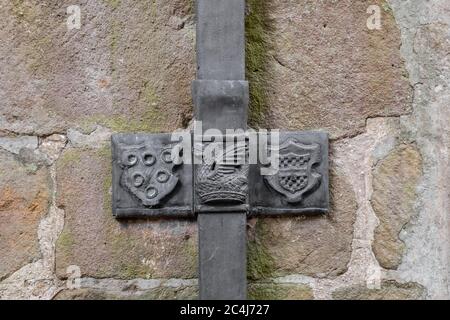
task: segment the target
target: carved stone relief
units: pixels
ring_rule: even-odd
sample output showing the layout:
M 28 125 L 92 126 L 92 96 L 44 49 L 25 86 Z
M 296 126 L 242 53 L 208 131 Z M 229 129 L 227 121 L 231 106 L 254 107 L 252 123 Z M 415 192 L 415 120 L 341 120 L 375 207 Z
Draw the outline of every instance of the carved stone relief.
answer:
M 303 144 L 296 139 L 290 138 L 279 147 L 279 169 L 277 174 L 264 177 L 265 181 L 276 191 L 286 197 L 289 203 L 296 203 L 301 202 L 307 193 L 315 190 L 320 184 L 322 175 L 314 170 L 313 166 L 321 161 L 321 151 L 319 143 L 307 144 Z
M 150 145 L 131 145 L 126 146 L 122 145 L 122 152 L 119 163 L 123 170 L 120 181 L 122 187 L 126 188 L 128 191 L 141 201 L 144 206 L 154 206 L 159 204 L 162 199 L 170 194 L 174 189 L 180 180 L 172 173 L 174 165 L 171 156 L 172 146 L 167 146 L 160 150 L 156 149 Z
M 203 150 L 203 159 L 202 164 L 198 165 L 196 171 L 196 193 L 199 198 L 199 203 L 208 205 L 219 204 L 243 204 L 247 202 L 248 192 L 248 178 L 249 166 L 245 163 L 246 159 L 246 141 L 242 143 L 233 144 L 227 147 L 222 142 L 204 143 L 199 143 L 195 146 L 197 154 Z M 217 152 L 209 154 L 204 152 L 205 146 Z

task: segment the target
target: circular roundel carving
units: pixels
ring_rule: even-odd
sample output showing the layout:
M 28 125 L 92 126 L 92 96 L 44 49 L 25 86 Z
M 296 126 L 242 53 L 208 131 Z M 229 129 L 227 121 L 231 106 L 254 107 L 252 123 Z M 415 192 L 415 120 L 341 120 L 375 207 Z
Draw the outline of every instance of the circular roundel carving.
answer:
M 148 199 L 152 199 L 156 197 L 158 195 L 158 191 L 155 187 L 151 186 L 150 186 L 146 189 L 145 193 Z
M 171 151 L 169 150 L 167 150 L 162 152 L 161 157 L 164 162 L 169 164 L 173 162 L 172 157 Z
M 152 166 L 156 161 L 156 160 L 155 156 L 150 153 L 144 153 L 142 156 L 143 163 L 147 166 Z
M 136 165 L 138 161 L 138 155 L 132 152 L 128 152 L 130 153 L 125 153 L 123 158 L 123 162 L 125 165 L 130 167 Z
M 133 182 L 134 186 L 138 188 L 142 186 L 143 185 L 145 181 L 145 177 L 140 173 L 135 173 L 133 176 Z
M 170 177 L 169 173 L 168 172 L 164 170 L 161 170 L 157 172 L 156 177 L 157 181 L 161 183 L 164 183 L 168 181 Z

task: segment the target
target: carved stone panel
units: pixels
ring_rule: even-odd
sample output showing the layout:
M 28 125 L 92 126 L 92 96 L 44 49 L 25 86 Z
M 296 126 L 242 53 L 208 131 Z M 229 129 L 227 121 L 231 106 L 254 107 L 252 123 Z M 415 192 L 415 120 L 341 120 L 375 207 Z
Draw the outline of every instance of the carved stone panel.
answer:
M 278 148 L 272 147 L 272 152 L 278 149 L 278 161 L 276 170 L 270 175 L 263 175 L 261 169 L 270 166 L 261 164 L 251 166 L 250 175 L 250 182 L 252 186 L 250 193 L 251 214 L 274 215 L 286 214 L 327 213 L 329 204 L 328 189 L 328 134 L 320 132 L 281 132 Z
M 119 134 L 112 137 L 113 166 L 113 213 L 117 217 L 174 216 L 192 216 L 192 164 L 175 164 L 172 151 L 179 143 L 171 142 L 171 134 Z M 185 152 L 177 147 L 177 153 Z
M 205 135 L 194 139 L 188 150 L 182 150 L 178 141 L 171 141 L 171 134 L 121 134 L 112 136 L 113 168 L 113 213 L 118 218 L 141 217 L 190 217 L 198 213 L 228 213 L 247 212 L 251 215 L 290 215 L 316 213 L 327 213 L 329 204 L 328 185 L 328 134 L 320 132 L 281 132 L 279 145 L 269 145 L 269 150 L 277 150 L 277 162 L 269 164 L 258 159 L 258 164 L 249 164 L 249 149 L 250 145 L 248 135 L 242 134 L 226 135 L 219 138 Z M 178 159 L 182 160 L 181 153 L 193 155 L 189 159 L 194 160 L 194 164 L 173 161 L 173 156 L 178 154 Z M 263 170 L 270 167 L 276 170 L 269 174 Z M 230 139 L 235 142 L 229 144 Z

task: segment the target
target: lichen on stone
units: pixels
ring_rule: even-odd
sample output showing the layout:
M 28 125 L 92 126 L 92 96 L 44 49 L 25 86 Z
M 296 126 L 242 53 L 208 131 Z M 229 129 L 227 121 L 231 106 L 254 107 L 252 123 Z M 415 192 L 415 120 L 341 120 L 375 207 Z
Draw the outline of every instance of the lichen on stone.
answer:
M 253 234 L 253 239 L 249 240 L 247 246 L 247 278 L 253 280 L 266 279 L 271 277 L 275 269 L 275 264 L 273 258 L 269 253 L 267 249 L 264 245 L 258 238 L 264 236 L 264 226 L 260 223 L 256 222 L 256 228 L 254 236 Z
M 414 214 L 414 205 L 417 195 L 416 189 L 420 178 L 422 174 L 422 158 L 420 152 L 414 144 L 409 145 L 401 145 L 389 153 L 387 157 L 378 162 L 377 166 L 373 170 L 373 193 L 371 199 L 371 204 L 379 220 L 379 225 L 375 228 L 374 240 L 372 247 L 376 257 L 382 267 L 388 269 L 397 269 L 401 262 L 406 247 L 400 237 L 400 233 Z
M 363 284 L 346 287 L 335 290 L 332 294 L 333 299 L 338 300 L 413 300 L 424 299 L 426 294 L 425 288 L 421 285 L 413 282 L 405 283 L 401 283 L 389 280 L 386 280 L 381 283 L 379 288 L 369 288 Z
M 314 296 L 312 290 L 308 285 L 302 284 L 283 284 L 271 282 L 257 282 L 248 284 L 248 293 L 249 299 L 254 300 L 310 300 L 314 299 Z
M 113 9 L 117 9 L 121 3 L 121 0 L 103 0 L 107 5 Z
M 250 126 L 257 127 L 262 126 L 268 110 L 267 101 L 267 92 L 269 84 L 268 79 L 268 72 L 267 68 L 268 64 L 270 44 L 269 35 L 271 27 L 268 15 L 269 5 L 268 1 L 252 0 L 247 0 L 247 13 L 245 25 L 246 27 L 246 76 L 249 82 L 250 91 L 249 120 Z

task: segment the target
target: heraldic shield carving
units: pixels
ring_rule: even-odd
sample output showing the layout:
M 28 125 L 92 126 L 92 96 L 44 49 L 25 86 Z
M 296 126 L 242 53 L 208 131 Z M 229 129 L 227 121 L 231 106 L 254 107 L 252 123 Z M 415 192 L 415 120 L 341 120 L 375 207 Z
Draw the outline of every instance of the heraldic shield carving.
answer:
M 179 182 L 179 177 L 174 172 L 175 165 L 172 158 L 173 144 L 164 140 L 164 136 L 156 136 L 152 139 L 137 135 L 118 135 L 113 137 L 113 141 L 115 152 L 115 164 L 119 170 L 116 172 L 117 180 L 121 188 L 133 197 L 145 207 L 152 207 L 157 206 L 172 193 Z M 120 199 L 125 197 L 115 197 Z
M 282 144 L 279 148 L 279 169 L 277 173 L 273 175 L 264 177 L 265 181 L 275 190 L 284 196 L 289 203 L 299 203 L 304 199 L 305 195 L 317 189 L 320 185 L 322 176 L 314 170 L 314 165 L 320 163 L 321 159 L 321 151 L 320 144 L 316 143 L 308 144 L 303 144 L 292 138 Z
M 192 203 L 193 199 L 192 188 L 192 165 L 185 164 L 182 157 L 184 150 L 180 140 L 172 141 L 172 134 L 114 134 L 111 139 L 113 160 L 112 167 L 112 195 L 113 213 L 116 218 L 165 217 L 193 217 Z
M 140 200 L 144 206 L 154 206 L 159 204 L 161 200 L 172 192 L 176 186 L 179 179 L 172 173 L 174 166 L 171 155 L 172 148 L 169 146 L 158 150 L 150 145 L 132 145 L 130 146 L 123 146 L 120 159 L 119 164 L 123 170 L 120 180 L 120 184 L 132 194 Z

